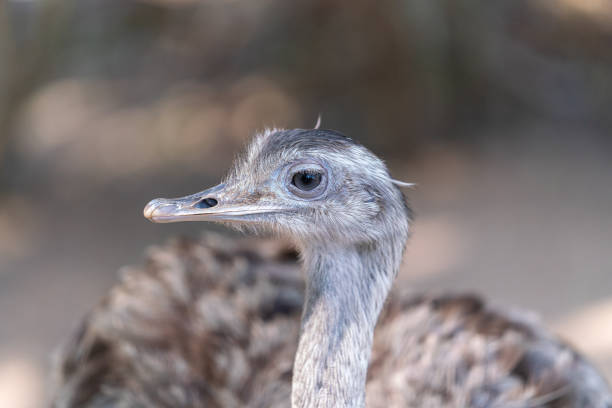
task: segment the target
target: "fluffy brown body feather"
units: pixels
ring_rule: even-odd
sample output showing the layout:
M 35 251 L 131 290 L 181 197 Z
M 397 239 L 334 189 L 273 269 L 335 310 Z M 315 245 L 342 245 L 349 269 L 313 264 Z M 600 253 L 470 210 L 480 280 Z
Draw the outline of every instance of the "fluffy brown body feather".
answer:
M 54 407 L 288 407 L 290 403 L 292 367 L 297 345 L 304 286 L 295 252 L 279 243 L 269 241 L 235 240 L 208 235 L 200 242 L 177 240 L 164 247 L 151 249 L 144 267 L 124 269 L 118 284 L 84 321 L 76 334 L 63 349 L 57 365 Z M 595 370 L 570 348 L 522 316 L 493 311 L 475 296 L 405 296 L 393 291 L 378 322 L 368 376 L 366 395 L 368 407 L 548 407 L 597 408 L 612 407 L 606 384 Z

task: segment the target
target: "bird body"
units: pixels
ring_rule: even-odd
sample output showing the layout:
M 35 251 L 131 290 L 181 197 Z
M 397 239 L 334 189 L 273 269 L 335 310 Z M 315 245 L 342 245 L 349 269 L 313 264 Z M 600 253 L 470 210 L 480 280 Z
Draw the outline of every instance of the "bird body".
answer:
M 121 281 L 85 320 L 63 353 L 58 366 L 56 407 L 336 407 L 526 407 L 611 408 L 612 398 L 606 382 L 581 356 L 522 314 L 496 311 L 473 295 L 411 295 L 391 290 L 409 233 L 410 213 L 399 189 L 382 162 L 362 146 L 332 130 L 271 130 L 257 137 L 220 186 L 179 199 L 155 199 L 145 207 L 145 217 L 157 222 L 206 220 L 270 232 L 287 239 L 299 251 L 301 263 L 285 244 L 234 240 L 208 236 L 201 242 L 177 241 L 165 247 L 152 249 L 145 267 L 123 271 Z

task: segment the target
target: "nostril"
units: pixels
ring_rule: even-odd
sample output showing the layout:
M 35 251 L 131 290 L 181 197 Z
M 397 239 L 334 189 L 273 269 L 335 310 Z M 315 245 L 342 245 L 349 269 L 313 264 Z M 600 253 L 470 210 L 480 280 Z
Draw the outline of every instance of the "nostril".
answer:
M 216 199 L 208 197 L 203 199 L 196 204 L 195 207 L 203 209 L 204 208 L 208 208 L 216 206 L 219 203 Z

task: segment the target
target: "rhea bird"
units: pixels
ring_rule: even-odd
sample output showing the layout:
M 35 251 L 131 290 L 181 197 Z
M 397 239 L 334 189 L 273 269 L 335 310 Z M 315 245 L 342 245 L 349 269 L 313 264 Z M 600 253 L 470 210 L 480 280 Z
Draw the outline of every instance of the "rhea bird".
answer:
M 143 215 L 154 222 L 211 221 L 279 236 L 299 251 L 299 262 L 283 244 L 257 243 L 207 236 L 202 242 L 180 241 L 151 250 L 146 266 L 123 271 L 122 280 L 87 318 L 65 349 L 58 366 L 55 407 L 209 407 L 488 407 L 535 407 L 612 408 L 612 396 L 604 378 L 582 357 L 534 320 L 519 313 L 496 310 L 472 295 L 412 295 L 390 290 L 399 268 L 410 231 L 411 215 L 398 181 L 392 179 L 384 163 L 368 149 L 335 131 L 316 129 L 272 130 L 257 135 L 221 185 L 178 199 L 156 199 L 147 204 Z

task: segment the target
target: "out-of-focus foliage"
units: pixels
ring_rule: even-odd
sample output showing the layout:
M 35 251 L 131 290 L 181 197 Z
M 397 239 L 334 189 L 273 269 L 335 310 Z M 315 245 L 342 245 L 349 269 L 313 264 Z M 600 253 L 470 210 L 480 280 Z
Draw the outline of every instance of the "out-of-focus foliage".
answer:
M 225 159 L 252 130 L 266 125 L 309 126 L 321 111 L 325 122 L 367 141 L 377 150 L 397 152 L 397 145 L 414 148 L 435 138 L 466 138 L 475 123 L 509 123 L 531 117 L 610 128 L 612 119 L 608 112 L 612 102 L 612 5 L 607 1 L 551 0 L 537 2 L 510 0 L 492 2 L 419 0 L 406 2 L 325 0 L 286 2 L 281 0 L 247 1 L 207 1 L 41 0 L 4 2 L 1 7 L 2 53 L 0 112 L 5 172 L 20 168 L 24 161 L 39 160 L 51 154 L 65 157 L 64 166 L 95 173 L 139 173 L 177 163 L 188 165 L 196 160 L 201 149 L 221 150 Z

